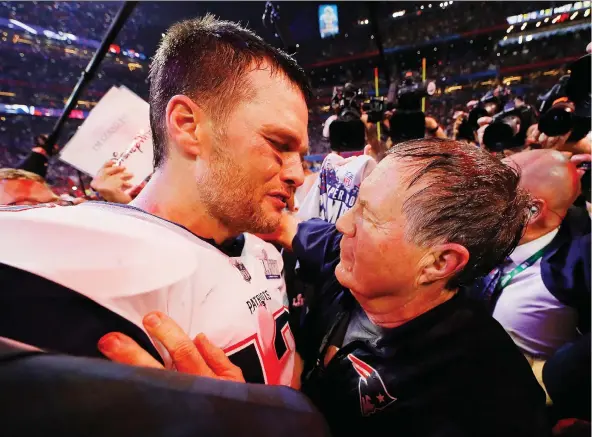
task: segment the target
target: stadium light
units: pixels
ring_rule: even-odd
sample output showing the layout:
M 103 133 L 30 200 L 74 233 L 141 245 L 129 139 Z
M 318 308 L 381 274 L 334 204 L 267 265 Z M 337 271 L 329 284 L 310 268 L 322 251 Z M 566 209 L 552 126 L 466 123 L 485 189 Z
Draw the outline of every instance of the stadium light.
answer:
M 429 4 L 428 7 L 431 8 L 432 6 L 432 4 Z
M 521 25 L 521 30 L 523 30 L 527 27 L 527 23 L 525 23 L 527 22 L 523 23 L 522 27 Z
M 578 15 L 578 11 L 575 12 L 571 15 L 570 20 L 574 20 L 577 16 Z
M 590 14 L 590 9 L 587 9 L 584 14 L 584 17 L 588 17 Z
M 533 37 L 532 35 L 528 35 L 525 40 L 527 41 L 525 42 L 529 42 L 532 41 Z
M 33 34 L 36 35 L 37 35 L 38 32 L 34 29 L 27 25 L 17 20 L 13 19 L 9 19 L 9 22 L 22 28 L 28 32 Z
M 512 24 L 507 30 L 506 32 L 509 33 L 513 30 L 514 26 Z
M 422 11 L 424 8 L 423 4 L 420 8 Z
M 544 19 L 545 24 L 546 23 L 550 20 L 549 19 L 548 17 Z
M 552 24 L 555 24 L 560 18 L 560 16 L 555 17 L 552 21 Z
M 541 22 L 537 22 L 536 25 L 537 29 L 539 26 L 540 28 Z

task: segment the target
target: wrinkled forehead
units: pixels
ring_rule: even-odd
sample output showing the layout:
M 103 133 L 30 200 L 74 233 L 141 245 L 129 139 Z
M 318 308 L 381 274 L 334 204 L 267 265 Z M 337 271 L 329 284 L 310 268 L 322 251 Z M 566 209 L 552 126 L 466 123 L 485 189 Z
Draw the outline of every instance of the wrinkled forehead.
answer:
M 359 197 L 368 203 L 369 207 L 381 210 L 386 213 L 395 214 L 400 211 L 404 202 L 412 192 L 409 188 L 409 184 L 417 167 L 406 161 L 396 157 L 388 156 L 383 159 L 366 179 L 361 184 Z

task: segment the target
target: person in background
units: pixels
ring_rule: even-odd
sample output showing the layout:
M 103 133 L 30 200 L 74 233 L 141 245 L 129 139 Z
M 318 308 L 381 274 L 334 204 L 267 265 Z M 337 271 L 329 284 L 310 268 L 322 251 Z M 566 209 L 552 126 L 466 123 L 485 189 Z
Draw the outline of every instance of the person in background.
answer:
M 521 171 L 520 186 L 531 194 L 534 201 L 530 219 L 519 244 L 506 261 L 495 269 L 476 289 L 479 298 L 486 303 L 494 318 L 500 322 L 529 361 L 534 373 L 542 387 L 547 389 L 547 402 L 556 406 L 555 410 L 563 417 L 575 417 L 590 420 L 590 315 L 591 297 L 590 218 L 584 209 L 572 206 L 580 191 L 580 178 L 582 173 L 565 153 L 553 150 L 534 150 L 513 155 L 503 161 Z M 564 378 L 565 385 L 570 387 L 570 393 L 566 398 L 564 389 L 557 388 L 557 383 L 553 384 L 554 394 L 545 385 L 545 363 L 564 347 L 573 347 L 577 342 L 586 345 L 572 350 L 586 350 L 588 355 L 580 355 L 580 362 L 568 366 L 573 376 Z M 587 375 L 586 379 L 574 381 L 573 375 Z M 559 366 L 555 366 L 553 373 L 559 372 Z M 552 379 L 551 372 L 547 369 L 547 376 Z
M 58 196 L 53 192 L 42 177 L 35 173 L 20 169 L 5 168 L 0 170 L 0 205 L 8 206 L 13 205 L 33 205 L 56 202 L 60 200 Z

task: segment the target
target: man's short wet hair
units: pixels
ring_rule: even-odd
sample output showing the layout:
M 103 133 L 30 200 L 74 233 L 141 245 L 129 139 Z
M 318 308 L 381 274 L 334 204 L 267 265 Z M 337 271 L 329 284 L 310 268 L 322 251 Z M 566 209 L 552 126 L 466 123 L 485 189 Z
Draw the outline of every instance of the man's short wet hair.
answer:
M 464 142 L 445 139 L 420 139 L 397 144 L 386 153 L 408 163 L 413 172 L 407 187 L 421 186 L 404 201 L 403 210 L 407 220 L 406 238 L 419 246 L 446 243 L 456 243 L 465 247 L 470 255 L 469 261 L 463 270 L 448 281 L 447 288 L 454 289 L 464 285 L 469 286 L 478 278 L 484 276 L 505 260 L 519 243 L 530 217 L 530 209 L 533 204 L 529 195 L 519 187 L 520 176 L 517 170 L 505 164 L 484 150 Z

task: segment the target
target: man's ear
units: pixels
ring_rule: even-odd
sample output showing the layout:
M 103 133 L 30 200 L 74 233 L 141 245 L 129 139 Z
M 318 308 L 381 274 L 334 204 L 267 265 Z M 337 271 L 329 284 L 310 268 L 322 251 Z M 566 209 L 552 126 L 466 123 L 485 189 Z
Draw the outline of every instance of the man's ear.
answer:
M 204 137 L 204 128 L 205 112 L 188 97 L 184 95 L 175 95 L 169 101 L 166 108 L 166 128 L 173 147 L 177 149 L 179 153 L 193 160 L 201 153 L 201 147 Z
M 462 245 L 454 243 L 449 243 L 436 246 L 433 250 L 422 259 L 423 266 L 418 281 L 418 285 L 428 285 L 439 280 L 448 280 L 463 269 L 466 265 L 470 256 L 468 250 Z
M 546 216 L 548 211 L 548 207 L 547 202 L 543 199 L 535 199 L 529 211 L 530 215 L 528 223 L 528 226 L 541 222 Z

